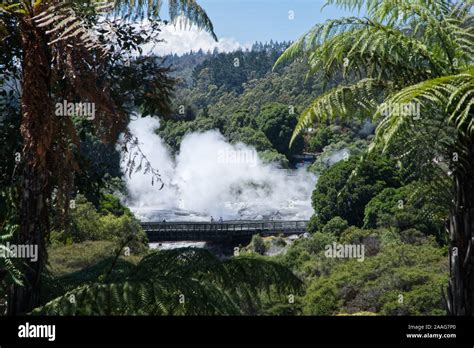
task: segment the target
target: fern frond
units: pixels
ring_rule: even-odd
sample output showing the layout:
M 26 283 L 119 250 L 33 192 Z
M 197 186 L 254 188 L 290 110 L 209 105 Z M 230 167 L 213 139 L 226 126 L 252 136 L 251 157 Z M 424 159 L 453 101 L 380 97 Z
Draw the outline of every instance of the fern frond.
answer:
M 48 44 L 53 45 L 61 41 L 65 41 L 73 46 L 82 46 L 89 50 L 94 49 L 98 49 L 102 54 L 105 54 L 107 50 L 100 44 L 92 30 L 81 17 L 76 14 L 71 3 L 63 2 L 62 1 L 56 4 L 52 4 L 43 11 L 32 18 L 39 28 L 51 28 L 44 32 L 51 37 L 51 39 Z M 94 3 L 99 8 L 104 8 L 103 3 Z
M 182 17 L 185 19 L 185 24 L 188 25 L 194 24 L 199 28 L 204 30 L 210 33 L 213 39 L 217 41 L 217 37 L 214 32 L 214 28 L 210 19 L 204 9 L 200 6 L 196 0 L 168 0 L 169 15 L 172 22 Z M 134 19 L 155 18 L 159 18 L 160 12 L 163 4 L 163 0 L 137 0 L 133 1 L 125 0 L 116 0 L 114 5 L 116 13 L 119 15 L 128 16 Z
M 389 99 L 388 102 L 401 104 L 406 103 L 417 102 L 424 106 L 429 102 L 448 113 L 448 123 L 453 125 L 458 131 L 473 132 L 472 121 L 473 114 L 471 108 L 473 103 L 474 85 L 474 67 L 471 68 L 459 74 L 446 76 L 429 80 L 423 82 L 406 88 L 402 90 Z
M 0 238 L 0 253 L 3 257 L 0 257 L 0 271 L 6 271 L 6 276 L 11 284 L 23 285 L 23 274 L 18 260 L 9 257 L 10 250 L 3 244 L 13 240 L 14 235 L 18 230 L 18 225 L 7 224 L 7 225 L 2 227 Z
M 339 117 L 341 118 L 354 116 L 356 112 L 370 116 L 376 109 L 378 105 L 377 98 L 381 88 L 386 88 L 390 85 L 378 79 L 363 79 L 355 84 L 347 86 L 340 86 L 333 89 L 316 98 L 311 104 L 301 115 L 293 133 L 290 143 L 291 145 L 298 135 L 302 133 L 304 129 L 311 126 L 314 121 L 322 122 L 326 120 L 333 120 Z
M 132 268 L 124 280 L 104 284 L 98 283 L 87 284 L 70 290 L 63 295 L 50 301 L 36 310 L 32 314 L 61 315 L 226 315 L 247 314 L 260 305 L 260 292 L 269 291 L 271 287 L 281 294 L 298 293 L 301 289 L 302 283 L 291 271 L 276 263 L 251 257 L 236 258 L 222 262 L 207 250 L 191 248 L 169 250 L 154 252 L 143 258 L 139 264 Z

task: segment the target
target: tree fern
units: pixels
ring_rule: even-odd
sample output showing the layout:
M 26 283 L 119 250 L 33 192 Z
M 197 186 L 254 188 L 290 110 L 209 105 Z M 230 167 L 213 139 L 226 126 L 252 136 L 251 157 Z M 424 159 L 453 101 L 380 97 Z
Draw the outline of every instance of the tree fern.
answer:
M 373 97 L 375 93 L 361 95 L 348 98 L 353 92 L 369 86 L 371 80 L 378 80 L 376 87 L 388 97 L 403 86 L 420 83 L 432 76 L 439 76 L 465 66 L 472 60 L 472 53 L 474 46 L 473 34 L 472 17 L 468 6 L 455 6 L 449 2 L 403 1 L 380 0 L 372 2 L 360 1 L 329 1 L 330 4 L 336 4 L 353 9 L 366 5 L 369 17 L 361 19 L 354 17 L 331 20 L 316 26 L 287 49 L 277 61 L 276 65 L 299 56 L 307 56 L 309 64 L 308 76 L 319 72 L 328 78 L 335 77 L 341 71 L 353 79 L 357 76 L 363 79 L 350 86 L 338 87 L 318 97 L 307 110 L 302 113 L 293 135 L 292 140 L 313 122 L 347 116 L 349 110 L 367 111 L 369 103 L 373 109 L 377 101 Z M 458 101 L 457 110 L 464 108 L 464 120 L 467 120 L 467 105 L 463 105 L 469 98 L 469 92 Z M 446 22 L 439 21 L 441 15 Z M 398 19 L 390 20 L 389 15 Z M 463 88 L 470 88 L 467 83 Z
M 329 21 L 314 28 L 285 51 L 276 64 L 301 56 L 307 57 L 309 62 L 308 75 L 317 73 L 328 78 L 337 77 L 341 72 L 355 81 L 352 85 L 335 88 L 316 98 L 308 110 L 304 111 L 295 129 L 292 139 L 314 122 L 342 117 L 372 109 L 370 115 L 373 121 L 377 122 L 376 135 L 365 157 L 375 154 L 375 149 L 390 152 L 395 148 L 400 161 L 410 162 L 415 170 L 436 185 L 444 196 L 445 188 L 451 193 L 449 222 L 451 279 L 446 299 L 450 313 L 460 315 L 474 313 L 472 273 L 472 229 L 471 218 L 474 214 L 474 202 L 472 194 L 474 171 L 472 160 L 474 153 L 473 140 L 474 120 L 472 109 L 474 93 L 473 73 L 474 27 L 472 8 L 474 1 L 422 0 L 328 0 L 327 4 L 337 5 L 350 10 L 365 10 L 366 18 L 360 19 L 350 18 Z M 356 95 L 370 79 L 380 80 L 379 93 Z M 411 103 L 419 107 L 419 115 L 413 115 L 404 108 Z M 380 99 L 371 98 L 376 95 L 384 96 Z M 440 156 L 444 156 L 443 161 L 436 160 Z M 349 180 L 358 173 L 356 169 Z

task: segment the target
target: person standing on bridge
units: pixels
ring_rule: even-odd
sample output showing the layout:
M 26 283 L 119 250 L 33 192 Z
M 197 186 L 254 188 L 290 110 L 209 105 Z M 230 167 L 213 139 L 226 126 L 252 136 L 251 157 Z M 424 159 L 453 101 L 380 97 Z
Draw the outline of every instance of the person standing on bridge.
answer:
M 211 223 L 215 221 L 212 215 L 211 218 Z
M 223 223 L 223 219 L 221 216 L 219 219 L 219 223 Z

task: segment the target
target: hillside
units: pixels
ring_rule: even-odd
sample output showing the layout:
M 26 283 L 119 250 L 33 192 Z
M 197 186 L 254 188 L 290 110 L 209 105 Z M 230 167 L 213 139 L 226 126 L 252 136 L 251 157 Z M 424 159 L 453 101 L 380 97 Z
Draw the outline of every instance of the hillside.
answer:
M 298 117 L 314 98 L 332 85 L 337 83 L 339 78 L 326 85 L 320 75 L 306 79 L 307 63 L 303 60 L 298 60 L 273 70 L 273 65 L 288 43 L 255 44 L 251 50 L 228 53 L 208 53 L 198 52 L 185 55 L 168 57 L 167 62 L 172 64 L 180 84 L 176 86 L 173 102 L 174 113 L 161 124 L 159 134 L 173 150 L 177 151 L 184 135 L 193 132 L 217 129 L 232 143 L 241 142 L 255 147 L 264 161 L 277 161 L 284 167 L 295 163 L 294 155 L 306 152 L 322 152 L 324 147 L 329 144 L 326 134 L 316 136 L 317 140 L 307 136 L 300 137 L 290 150 L 289 141 Z M 349 153 L 357 152 L 365 146 L 356 140 L 365 139 L 368 134 L 360 131 L 364 128 L 363 120 L 355 120 L 350 123 L 328 129 L 316 124 L 312 132 L 330 132 L 332 137 L 339 140 L 323 154 L 315 167 L 316 172 L 335 162 L 330 156 L 344 148 Z

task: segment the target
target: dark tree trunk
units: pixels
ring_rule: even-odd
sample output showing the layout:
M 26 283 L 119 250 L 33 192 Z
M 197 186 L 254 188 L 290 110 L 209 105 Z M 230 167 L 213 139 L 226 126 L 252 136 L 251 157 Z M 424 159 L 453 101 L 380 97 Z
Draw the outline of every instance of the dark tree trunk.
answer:
M 460 138 L 461 147 L 464 151 L 463 155 L 460 154 L 459 164 L 454 171 L 455 187 L 454 207 L 450 217 L 449 226 L 449 231 L 451 244 L 450 251 L 450 276 L 447 303 L 448 307 L 448 312 L 452 315 L 474 315 L 474 252 L 473 248 L 474 238 L 474 196 L 473 192 L 474 188 L 474 140 L 472 136 L 465 136 Z
M 45 241 L 49 228 L 48 208 L 46 203 L 50 193 L 49 181 L 50 177 L 48 154 L 50 150 L 54 124 L 52 103 L 50 95 L 51 77 L 51 61 L 45 35 L 31 20 L 26 18 L 21 23 L 23 55 L 22 100 L 21 106 L 22 112 L 21 132 L 24 143 L 22 162 L 24 166 L 20 212 L 20 232 L 18 238 L 18 244 L 34 245 L 38 247 L 38 259 L 35 263 L 31 260 L 25 260 L 24 279 L 24 286 L 13 286 L 11 291 L 8 311 L 11 315 L 27 313 L 37 306 L 39 299 L 41 274 L 45 261 Z

